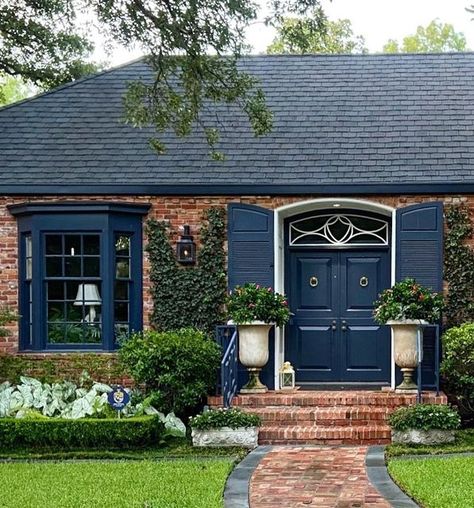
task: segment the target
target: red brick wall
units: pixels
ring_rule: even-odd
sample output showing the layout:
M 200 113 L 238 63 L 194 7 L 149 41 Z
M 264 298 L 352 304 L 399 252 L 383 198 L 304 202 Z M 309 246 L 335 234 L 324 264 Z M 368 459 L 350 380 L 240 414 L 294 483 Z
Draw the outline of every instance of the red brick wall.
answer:
M 316 196 L 308 195 L 304 196 L 283 196 L 279 197 L 261 196 L 247 196 L 237 197 L 233 196 L 211 197 L 167 197 L 145 196 L 136 197 L 116 196 L 71 196 L 60 199 L 52 197 L 45 198 L 17 197 L 6 197 L 0 198 L 0 306 L 8 306 L 16 308 L 18 304 L 17 258 L 17 232 L 16 221 L 7 210 L 7 205 L 26 202 L 89 201 L 114 201 L 142 203 L 150 203 L 152 207 L 148 217 L 169 221 L 173 232 L 171 240 L 176 241 L 179 232 L 179 227 L 185 224 L 191 225 L 191 232 L 195 235 L 200 226 L 203 211 L 212 206 L 224 206 L 230 202 L 239 202 L 254 204 L 273 209 L 283 205 L 310 199 Z M 357 198 L 384 204 L 393 207 L 402 207 L 410 204 L 436 200 L 443 200 L 445 204 L 466 202 L 474 213 L 474 196 L 401 196 L 353 196 Z M 18 336 L 16 323 L 10 327 L 12 334 L 4 338 L 0 338 L 0 353 L 15 353 L 18 349 Z M 148 261 L 144 254 L 144 309 L 145 325 L 147 325 L 152 304 L 149 292 Z

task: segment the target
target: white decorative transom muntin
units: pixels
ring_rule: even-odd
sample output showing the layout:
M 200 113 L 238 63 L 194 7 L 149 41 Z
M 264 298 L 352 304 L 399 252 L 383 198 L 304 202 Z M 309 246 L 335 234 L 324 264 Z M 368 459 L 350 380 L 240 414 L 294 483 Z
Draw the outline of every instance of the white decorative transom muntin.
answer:
M 312 246 L 316 245 L 336 247 L 349 246 L 389 246 L 389 225 L 387 220 L 362 215 L 346 213 L 316 215 L 296 220 L 290 223 L 289 232 L 289 246 Z

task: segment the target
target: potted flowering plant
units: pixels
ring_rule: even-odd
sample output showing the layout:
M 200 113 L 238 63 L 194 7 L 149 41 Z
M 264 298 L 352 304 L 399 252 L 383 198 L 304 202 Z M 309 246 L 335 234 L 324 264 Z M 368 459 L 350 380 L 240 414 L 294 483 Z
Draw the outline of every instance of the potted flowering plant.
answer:
M 230 294 L 227 301 L 227 308 L 230 319 L 237 325 L 239 334 L 239 360 L 249 370 L 249 381 L 242 389 L 242 393 L 262 393 L 267 391 L 267 387 L 260 381 L 259 374 L 263 366 L 267 363 L 269 354 L 268 341 L 269 332 L 272 326 L 284 326 L 290 318 L 288 303 L 285 296 L 275 292 L 269 287 L 264 287 L 254 283 L 248 283 L 243 286 L 237 286 Z
M 192 429 L 193 446 L 239 446 L 254 449 L 258 444 L 258 428 L 261 424 L 261 420 L 258 415 L 244 412 L 236 408 L 221 408 L 216 410 L 211 410 L 205 411 L 201 414 L 190 418 L 190 425 Z
M 393 331 L 395 355 L 395 363 L 401 368 L 404 378 L 402 383 L 398 386 L 396 390 L 415 390 L 417 387 L 413 380 L 413 372 L 418 363 L 417 344 L 417 337 L 422 325 L 439 321 L 443 305 L 443 296 L 423 287 L 411 278 L 407 278 L 379 294 L 379 298 L 374 304 L 374 318 L 377 323 L 390 325 Z

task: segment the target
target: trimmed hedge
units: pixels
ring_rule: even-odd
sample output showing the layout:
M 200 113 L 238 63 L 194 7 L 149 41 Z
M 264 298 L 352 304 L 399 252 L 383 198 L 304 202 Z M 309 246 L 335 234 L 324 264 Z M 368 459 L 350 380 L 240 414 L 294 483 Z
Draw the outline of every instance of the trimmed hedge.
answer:
M 426 404 L 418 404 L 418 405 L 399 408 L 389 416 L 389 423 L 393 430 L 404 431 L 411 429 L 428 430 L 455 430 L 459 428 L 460 424 L 460 417 L 457 411 L 449 406 L 444 405 Z
M 63 450 L 70 449 L 122 449 L 142 447 L 158 443 L 164 432 L 164 425 L 158 417 L 152 416 L 145 416 L 141 417 L 104 419 L 72 419 L 50 418 L 28 419 L 0 418 L 0 448 L 7 449 L 26 447 L 33 448 L 54 448 Z

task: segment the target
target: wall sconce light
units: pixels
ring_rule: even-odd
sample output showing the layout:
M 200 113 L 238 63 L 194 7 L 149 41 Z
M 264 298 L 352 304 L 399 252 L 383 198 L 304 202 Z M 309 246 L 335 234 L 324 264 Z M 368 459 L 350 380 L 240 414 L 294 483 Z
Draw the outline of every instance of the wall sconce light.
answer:
M 196 245 L 193 240 L 193 237 L 190 233 L 190 225 L 183 225 L 183 233 L 177 243 L 176 250 L 177 260 L 180 264 L 187 265 L 194 265 L 196 261 Z

